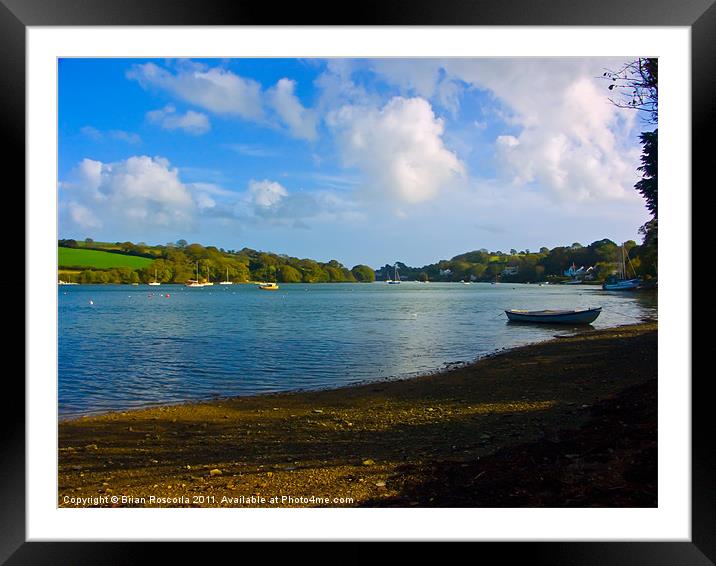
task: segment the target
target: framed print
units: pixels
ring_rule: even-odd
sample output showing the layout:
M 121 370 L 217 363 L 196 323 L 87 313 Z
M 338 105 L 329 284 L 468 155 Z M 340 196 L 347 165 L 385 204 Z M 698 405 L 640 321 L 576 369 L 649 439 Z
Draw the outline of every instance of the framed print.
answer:
M 131 561 L 144 541 L 474 541 L 502 556 L 545 563 L 707 564 L 714 560 L 713 454 L 705 437 L 708 394 L 691 376 L 691 171 L 704 176 L 716 12 L 710 2 L 569 3 L 536 12 L 531 3 L 361 4 L 350 21 L 306 6 L 275 15 L 254 4 L 110 4 L 2 0 L 3 79 L 10 168 L 26 191 L 26 383 L 10 383 L 3 450 L 1 557 L 9 563 Z

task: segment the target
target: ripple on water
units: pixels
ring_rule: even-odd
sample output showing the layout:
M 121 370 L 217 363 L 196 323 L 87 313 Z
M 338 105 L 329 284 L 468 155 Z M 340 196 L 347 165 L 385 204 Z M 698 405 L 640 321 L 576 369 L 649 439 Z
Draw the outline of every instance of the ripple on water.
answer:
M 636 322 L 643 316 L 656 316 L 656 293 L 609 294 L 596 287 L 577 287 L 524 285 L 494 286 L 487 284 L 457 285 L 453 284 L 405 285 L 404 289 L 378 284 L 350 284 L 282 285 L 280 296 L 264 293 L 247 284 L 229 292 L 171 291 L 171 299 L 128 292 L 124 286 L 72 286 L 59 292 L 59 410 L 62 417 L 224 396 L 331 387 L 387 377 L 402 377 L 435 370 L 454 360 L 469 360 L 496 350 L 551 338 L 559 330 L 535 326 L 506 324 L 504 309 L 571 308 L 600 305 L 604 310 L 592 327 L 600 328 Z

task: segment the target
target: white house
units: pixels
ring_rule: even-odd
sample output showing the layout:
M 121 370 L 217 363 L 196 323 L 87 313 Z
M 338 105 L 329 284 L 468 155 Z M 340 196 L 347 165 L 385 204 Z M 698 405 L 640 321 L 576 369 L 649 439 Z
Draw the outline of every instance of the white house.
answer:
M 568 276 L 574 278 L 590 278 L 593 276 L 592 272 L 594 268 L 590 267 L 586 268 L 583 266 L 577 269 L 575 264 L 573 263 L 571 267 L 563 272 L 565 276 Z

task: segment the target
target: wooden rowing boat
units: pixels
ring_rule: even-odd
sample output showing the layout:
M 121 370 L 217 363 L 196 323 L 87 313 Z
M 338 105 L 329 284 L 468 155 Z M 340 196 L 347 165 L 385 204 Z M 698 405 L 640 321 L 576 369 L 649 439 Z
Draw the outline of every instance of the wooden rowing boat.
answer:
M 510 321 L 517 322 L 545 323 L 552 324 L 590 324 L 598 317 L 601 312 L 601 307 L 596 308 L 565 310 L 546 310 L 532 311 L 511 309 L 504 311 Z

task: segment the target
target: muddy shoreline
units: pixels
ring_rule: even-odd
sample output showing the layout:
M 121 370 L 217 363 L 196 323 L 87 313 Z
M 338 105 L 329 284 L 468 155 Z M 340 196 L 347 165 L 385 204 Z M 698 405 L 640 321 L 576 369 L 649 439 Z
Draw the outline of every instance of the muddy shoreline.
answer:
M 656 506 L 656 419 L 657 323 L 651 322 L 580 334 L 500 352 L 442 372 L 402 380 L 373 382 L 336 389 L 273 394 L 198 402 L 86 417 L 59 422 L 58 499 L 59 506 L 156 507 L 451 506 Z

